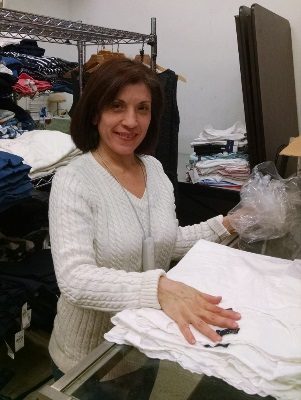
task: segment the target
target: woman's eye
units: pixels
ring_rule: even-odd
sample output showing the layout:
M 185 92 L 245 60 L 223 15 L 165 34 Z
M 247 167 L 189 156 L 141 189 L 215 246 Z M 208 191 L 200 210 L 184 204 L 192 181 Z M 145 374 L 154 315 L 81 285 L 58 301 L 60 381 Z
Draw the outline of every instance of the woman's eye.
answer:
M 112 103 L 111 108 L 112 110 L 116 110 L 117 111 L 122 109 L 122 104 L 118 103 Z
M 142 105 L 138 107 L 138 110 L 144 112 L 149 112 L 150 110 L 150 106 L 148 105 Z

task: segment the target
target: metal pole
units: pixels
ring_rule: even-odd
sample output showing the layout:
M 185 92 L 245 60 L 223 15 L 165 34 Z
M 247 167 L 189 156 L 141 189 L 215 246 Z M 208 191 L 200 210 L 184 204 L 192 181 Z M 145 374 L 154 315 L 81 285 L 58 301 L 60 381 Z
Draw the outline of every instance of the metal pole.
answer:
M 151 21 L 151 63 L 151 69 L 154 71 L 156 71 L 156 67 L 157 49 L 157 44 L 156 25 L 156 18 L 152 16 Z
M 83 42 L 81 41 L 77 41 L 78 53 L 79 74 L 79 91 L 81 96 L 83 89 L 83 55 L 84 57 L 83 50 Z
M 83 46 L 83 62 L 86 63 L 86 44 L 84 41 Z

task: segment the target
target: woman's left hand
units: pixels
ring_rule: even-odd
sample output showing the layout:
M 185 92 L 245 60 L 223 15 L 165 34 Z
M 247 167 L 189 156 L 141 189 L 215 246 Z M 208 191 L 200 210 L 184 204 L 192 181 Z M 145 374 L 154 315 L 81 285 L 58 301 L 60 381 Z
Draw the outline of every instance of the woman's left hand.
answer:
M 227 229 L 230 234 L 232 234 L 236 232 L 232 225 L 231 224 L 228 216 L 224 216 L 226 217 L 223 217 L 223 219 L 222 223 L 226 229 Z
M 237 321 L 241 318 L 240 314 L 234 311 L 224 309 L 218 305 L 221 300 L 221 296 L 213 296 L 200 292 L 194 288 L 177 281 L 172 280 L 164 276 L 159 279 L 158 292 L 158 299 L 162 309 L 167 315 L 177 323 L 181 332 L 189 344 L 194 344 L 196 340 L 190 328 L 192 326 L 213 341 L 217 342 L 222 339 L 210 325 L 234 329 L 239 327 Z

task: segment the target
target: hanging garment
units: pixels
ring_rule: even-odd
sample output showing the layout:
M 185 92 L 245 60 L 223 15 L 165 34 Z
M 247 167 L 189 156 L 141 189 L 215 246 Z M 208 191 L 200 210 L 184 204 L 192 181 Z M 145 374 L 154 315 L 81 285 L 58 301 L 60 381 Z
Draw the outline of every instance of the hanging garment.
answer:
M 164 108 L 160 123 L 159 138 L 155 154 L 155 157 L 162 163 L 164 171 L 171 181 L 174 187 L 176 200 L 177 200 L 177 175 L 178 153 L 178 136 L 180 119 L 177 102 L 177 83 L 178 79 L 176 73 L 169 69 L 157 75 L 161 83 L 164 95 Z

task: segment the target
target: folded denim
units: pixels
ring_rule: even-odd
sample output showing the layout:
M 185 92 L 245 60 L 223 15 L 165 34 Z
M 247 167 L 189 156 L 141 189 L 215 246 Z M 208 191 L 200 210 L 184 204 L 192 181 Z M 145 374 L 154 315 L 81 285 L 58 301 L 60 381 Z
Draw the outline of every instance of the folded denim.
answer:
M 20 176 L 29 173 L 30 167 L 25 164 L 20 164 L 22 165 L 13 168 L 9 166 L 7 166 L 3 168 L 0 169 L 0 182 L 4 182 L 2 181 L 8 182 L 8 179 L 10 179 L 10 177 L 16 176 Z
M 18 155 L 3 151 L 0 151 L 0 169 L 7 165 L 13 166 L 17 166 L 23 163 L 23 158 L 19 156 Z

